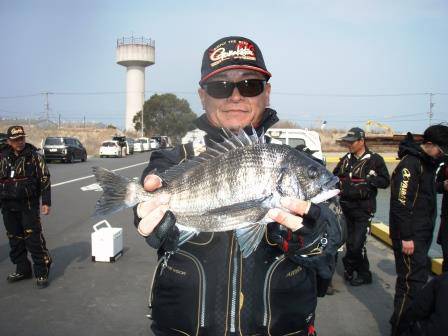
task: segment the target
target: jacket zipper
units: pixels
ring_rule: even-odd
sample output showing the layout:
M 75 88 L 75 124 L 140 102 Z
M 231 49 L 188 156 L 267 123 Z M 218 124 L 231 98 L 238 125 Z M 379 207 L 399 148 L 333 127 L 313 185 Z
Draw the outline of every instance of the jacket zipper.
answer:
M 269 297 L 268 289 L 272 274 L 275 269 L 279 263 L 283 261 L 285 259 L 285 255 L 283 254 L 274 261 L 269 268 L 266 274 L 265 281 L 264 280 L 263 299 L 264 307 L 263 322 L 263 326 L 267 327 L 268 323 Z
M 231 255 L 232 262 L 231 285 L 232 288 L 231 293 L 231 299 L 230 322 L 230 332 L 236 332 L 236 325 L 237 295 L 239 291 L 237 290 L 238 284 L 238 280 L 237 282 L 239 268 L 238 265 L 238 256 L 237 245 L 234 234 L 231 238 L 235 240 L 234 246 L 232 250 L 232 257 Z

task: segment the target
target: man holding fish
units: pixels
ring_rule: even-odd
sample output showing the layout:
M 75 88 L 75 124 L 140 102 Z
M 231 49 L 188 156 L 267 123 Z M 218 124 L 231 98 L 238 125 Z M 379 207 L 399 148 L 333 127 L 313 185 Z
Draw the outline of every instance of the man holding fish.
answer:
M 284 145 L 272 145 L 263 132 L 278 121 L 276 112 L 269 108 L 271 85 L 267 82 L 271 76 L 265 65 L 261 51 L 253 41 L 243 37 L 232 36 L 220 39 L 207 48 L 203 55 L 199 94 L 205 113 L 197 119 L 196 126 L 206 132 L 207 151 L 196 158 L 190 145 L 181 145 L 170 151 L 154 152 L 141 180 L 145 192 L 151 192 L 151 197 L 127 199 L 127 205 L 139 203 L 135 208 L 135 223 L 140 234 L 145 237 L 149 245 L 158 249 L 159 260 L 151 290 L 152 330 L 156 335 L 315 335 L 314 323 L 317 296 L 323 296 L 334 270 L 334 256 L 343 239 L 344 220 L 337 199 L 336 179 L 320 165 L 303 153 Z M 134 195 L 140 191 L 127 187 Z

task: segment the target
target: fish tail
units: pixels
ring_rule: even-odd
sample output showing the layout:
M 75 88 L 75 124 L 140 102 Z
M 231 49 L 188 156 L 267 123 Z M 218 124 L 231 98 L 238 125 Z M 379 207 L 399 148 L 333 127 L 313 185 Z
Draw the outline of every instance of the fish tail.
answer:
M 103 194 L 96 204 L 95 211 L 93 217 L 99 217 L 106 216 L 117 212 L 123 209 L 136 205 L 139 201 L 138 195 L 144 193 L 143 187 L 135 181 L 120 175 L 101 167 L 92 167 L 93 172 L 98 183 L 103 190 Z

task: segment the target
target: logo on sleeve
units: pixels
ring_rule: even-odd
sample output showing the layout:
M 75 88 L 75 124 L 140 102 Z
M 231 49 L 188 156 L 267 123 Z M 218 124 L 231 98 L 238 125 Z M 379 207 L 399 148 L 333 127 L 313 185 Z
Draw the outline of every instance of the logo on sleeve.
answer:
M 410 177 L 411 179 L 411 174 L 409 170 L 410 169 L 404 168 L 402 170 L 402 180 L 400 184 L 398 199 L 401 204 L 405 206 L 406 204 L 406 197 L 408 189 L 409 183 Z

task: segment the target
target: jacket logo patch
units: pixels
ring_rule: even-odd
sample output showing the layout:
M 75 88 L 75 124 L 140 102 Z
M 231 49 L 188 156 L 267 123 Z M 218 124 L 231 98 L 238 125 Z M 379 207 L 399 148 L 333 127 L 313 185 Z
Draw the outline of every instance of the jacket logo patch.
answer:
M 402 171 L 402 180 L 400 186 L 398 197 L 399 202 L 403 205 L 405 206 L 406 204 L 406 196 L 408 188 L 410 177 L 411 179 L 411 174 L 409 170 L 407 168 L 403 168 Z
M 186 272 L 178 269 L 176 269 L 170 266 L 167 266 L 167 269 L 172 272 L 178 274 L 182 276 L 185 276 L 186 274 Z
M 286 274 L 286 277 L 292 277 L 298 274 L 302 271 L 302 267 L 300 266 L 296 266 L 298 267 L 294 269 Z

